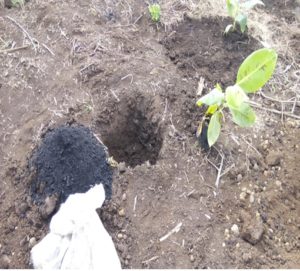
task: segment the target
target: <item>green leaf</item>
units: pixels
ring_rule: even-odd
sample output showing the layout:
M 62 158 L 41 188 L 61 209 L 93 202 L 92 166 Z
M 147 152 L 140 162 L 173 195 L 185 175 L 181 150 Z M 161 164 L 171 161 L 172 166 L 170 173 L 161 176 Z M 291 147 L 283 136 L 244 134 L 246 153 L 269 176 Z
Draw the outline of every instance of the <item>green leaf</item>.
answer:
M 12 0 L 11 2 L 13 7 L 23 7 L 25 3 L 25 0 Z
M 233 19 L 235 18 L 237 13 L 238 13 L 239 5 L 238 1 L 236 0 L 226 0 L 226 5 L 229 16 L 233 18 Z
M 215 85 L 215 89 L 220 90 L 218 91 L 223 92 L 221 85 L 218 83 Z
M 247 16 L 243 14 L 238 14 L 238 15 L 235 19 L 236 23 L 237 21 L 240 26 L 241 32 L 244 33 L 246 29 L 247 25 Z
M 233 86 L 227 87 L 225 97 L 226 95 L 226 102 L 229 108 L 235 109 L 239 109 L 244 102 L 248 101 L 248 97 L 244 91 L 237 85 L 235 85 Z
M 271 77 L 275 69 L 276 64 L 277 60 L 277 53 L 272 49 L 263 48 L 258 50 L 254 52 L 245 59 L 241 65 L 238 72 L 237 77 L 236 83 L 247 93 L 253 93 L 259 90 Z
M 256 117 L 255 113 L 251 107 L 246 103 L 242 103 L 240 107 L 236 109 L 229 107 L 231 114 L 232 114 L 234 123 L 242 127 L 248 127 L 254 124 L 255 122 Z
M 246 1 L 247 2 L 241 4 L 241 7 L 249 10 L 253 8 L 257 5 L 263 5 L 264 7 L 264 3 L 260 0 L 250 0 Z
M 215 88 L 210 92 L 204 96 L 200 98 L 197 102 L 197 104 L 199 107 L 205 104 L 209 106 L 215 104 L 219 105 L 223 102 L 224 98 L 224 93 L 223 93 L 219 90 Z
M 208 126 L 208 130 L 207 135 L 208 143 L 210 147 L 216 142 L 220 134 L 221 130 L 221 121 L 220 123 L 221 113 L 218 111 L 214 113 L 211 118 Z
M 212 104 L 214 105 L 209 106 L 205 114 L 206 115 L 210 115 L 214 114 L 217 110 L 219 106 L 216 104 Z

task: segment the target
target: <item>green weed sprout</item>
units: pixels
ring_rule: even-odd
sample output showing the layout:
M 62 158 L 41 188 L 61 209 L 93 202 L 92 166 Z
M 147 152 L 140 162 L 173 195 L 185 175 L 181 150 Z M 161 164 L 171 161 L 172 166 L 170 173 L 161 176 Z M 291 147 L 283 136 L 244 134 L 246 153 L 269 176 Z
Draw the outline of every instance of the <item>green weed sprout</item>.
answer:
M 239 68 L 235 85 L 226 88 L 225 93 L 222 89 L 219 84 L 206 95 L 200 98 L 197 102 L 198 106 L 206 105 L 208 108 L 203 119 L 198 128 L 197 133 L 197 137 L 199 137 L 201 133 L 202 127 L 206 119 L 210 119 L 208 124 L 207 137 L 208 143 L 210 147 L 217 141 L 221 131 L 221 125 L 226 113 L 224 109 L 229 108 L 233 122 L 241 127 L 249 127 L 255 123 L 256 117 L 255 113 L 249 104 L 248 93 L 254 93 L 264 86 L 266 82 L 270 79 L 275 69 L 277 58 L 277 53 L 272 49 L 263 48 L 256 51 L 249 55 L 243 62 Z
M 151 17 L 152 21 L 154 22 L 158 22 L 160 21 L 161 9 L 160 5 L 156 3 L 157 4 L 152 4 L 148 7 Z
M 233 20 L 233 24 L 229 24 L 225 29 L 224 33 L 227 34 L 231 31 L 236 31 L 237 27 L 237 23 L 240 27 L 240 29 L 242 33 L 244 33 L 247 27 L 247 15 L 241 12 L 241 7 L 245 10 L 249 10 L 253 8 L 257 5 L 264 5 L 264 3 L 260 0 L 249 0 L 245 2 L 240 4 L 240 0 L 226 0 L 226 5 L 228 14 Z
M 13 7 L 23 7 L 25 3 L 25 0 L 11 0 L 11 3 Z

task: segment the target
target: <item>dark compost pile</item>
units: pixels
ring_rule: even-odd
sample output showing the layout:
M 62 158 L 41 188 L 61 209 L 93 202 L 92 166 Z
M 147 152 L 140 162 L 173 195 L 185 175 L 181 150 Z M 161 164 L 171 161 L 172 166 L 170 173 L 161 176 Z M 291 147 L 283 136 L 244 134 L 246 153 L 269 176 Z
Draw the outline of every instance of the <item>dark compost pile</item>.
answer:
M 61 202 L 64 202 L 70 194 L 87 192 L 94 184 L 103 183 L 105 190 L 106 198 L 111 198 L 111 193 L 112 171 L 106 160 L 106 154 L 104 146 L 99 142 L 89 129 L 83 126 L 62 126 L 46 133 L 42 143 L 33 156 L 32 163 L 36 172 L 31 188 L 33 199 L 38 202 L 44 201 L 47 196 L 55 194 L 59 196 Z

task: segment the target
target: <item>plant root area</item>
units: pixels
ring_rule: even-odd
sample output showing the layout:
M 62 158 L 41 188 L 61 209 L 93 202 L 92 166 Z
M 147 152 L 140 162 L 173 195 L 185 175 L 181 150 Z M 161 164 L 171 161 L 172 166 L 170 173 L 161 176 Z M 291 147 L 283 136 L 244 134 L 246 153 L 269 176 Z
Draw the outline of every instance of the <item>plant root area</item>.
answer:
M 22 7 L 0 6 L 0 242 L 0 268 L 30 268 L 30 249 L 48 233 L 50 219 L 69 194 L 87 191 L 91 185 L 102 182 L 105 186 L 107 199 L 98 213 L 114 242 L 123 268 L 300 268 L 300 174 L 299 163 L 300 157 L 299 44 L 298 11 L 298 1 L 266 1 L 266 6 L 252 12 L 249 20 L 259 18 L 258 30 L 250 26 L 245 36 L 237 32 L 224 37 L 223 31 L 230 20 L 220 13 L 212 15 L 212 1 L 166 1 L 162 2 L 162 22 L 157 24 L 151 21 L 146 2 L 137 0 L 115 1 L 44 1 L 30 0 Z M 279 59 L 275 74 L 261 92 L 250 96 L 256 106 L 257 122 L 253 127 L 242 129 L 233 124 L 226 114 L 219 140 L 212 149 L 201 148 L 195 134 L 206 109 L 195 106 L 197 99 L 219 83 L 225 88 L 235 82 L 238 68 L 247 55 L 267 44 L 278 49 Z

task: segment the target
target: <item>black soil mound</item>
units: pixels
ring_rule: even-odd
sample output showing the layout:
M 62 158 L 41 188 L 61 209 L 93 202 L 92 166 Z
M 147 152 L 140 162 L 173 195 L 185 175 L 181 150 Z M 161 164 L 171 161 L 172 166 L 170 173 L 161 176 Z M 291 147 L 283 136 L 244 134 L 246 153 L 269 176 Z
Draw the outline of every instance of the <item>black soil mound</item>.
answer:
M 106 153 L 104 147 L 95 137 L 90 130 L 82 126 L 63 126 L 46 133 L 41 145 L 34 154 L 32 160 L 33 165 L 36 171 L 35 177 L 32 183 L 32 197 L 35 201 L 39 202 L 43 201 L 49 195 L 57 194 L 60 198 L 61 202 L 65 201 L 69 194 L 82 193 L 87 191 L 95 184 L 103 183 L 107 198 L 111 198 L 111 193 L 112 171 L 106 160 Z

